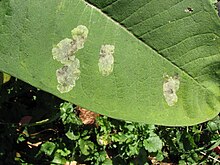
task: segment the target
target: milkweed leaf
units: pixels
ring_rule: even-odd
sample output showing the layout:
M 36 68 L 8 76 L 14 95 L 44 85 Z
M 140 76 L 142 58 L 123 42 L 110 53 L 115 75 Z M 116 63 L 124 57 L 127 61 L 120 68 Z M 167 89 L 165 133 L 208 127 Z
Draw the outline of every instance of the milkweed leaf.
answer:
M 206 121 L 217 115 L 220 111 L 220 21 L 214 5 L 208 0 L 134 0 L 58 0 L 21 0 L 17 1 L 11 0 L 0 0 L 0 70 L 25 81 L 36 87 L 51 93 L 63 99 L 76 104 L 89 110 L 115 118 L 152 124 L 179 126 L 180 125 L 192 125 Z M 61 78 L 57 81 L 56 70 L 70 64 L 58 62 L 62 60 L 58 56 L 54 58 L 51 51 L 54 47 L 61 42 L 69 43 L 68 38 L 72 40 L 78 32 L 87 36 L 85 43 L 77 45 L 84 48 L 77 51 L 75 56 L 80 62 L 80 77 L 77 81 L 74 89 L 62 94 L 57 88 L 57 82 L 62 82 Z M 108 44 L 116 46 L 113 54 L 114 60 L 113 71 L 107 76 L 103 76 L 100 72 L 98 64 L 100 56 L 100 46 Z M 176 93 L 178 99 L 172 106 L 168 105 L 164 95 L 163 85 L 165 80 L 164 73 L 172 77 L 176 74 L 180 77 L 179 89 Z M 82 27 L 75 31 L 71 30 L 81 25 L 87 27 L 89 33 L 85 30 L 81 33 Z

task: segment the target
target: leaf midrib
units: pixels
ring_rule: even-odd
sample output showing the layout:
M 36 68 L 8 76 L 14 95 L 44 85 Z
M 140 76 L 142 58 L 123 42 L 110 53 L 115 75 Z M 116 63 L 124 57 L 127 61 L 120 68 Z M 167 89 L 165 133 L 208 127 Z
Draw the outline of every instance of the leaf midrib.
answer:
M 136 39 L 142 44 L 146 47 L 151 49 L 152 50 L 159 56 L 166 61 L 171 64 L 171 65 L 179 70 L 181 70 L 185 75 L 191 79 L 199 86 L 203 89 L 208 91 L 210 93 L 216 97 L 214 93 L 209 90 L 208 89 L 207 87 L 201 84 L 195 79 L 194 79 L 192 75 L 182 68 L 179 67 L 173 62 L 167 58 L 166 58 L 155 49 L 156 48 L 151 47 L 148 45 L 142 40 L 135 35 L 124 26 L 123 25 L 112 18 L 105 13 L 100 10 L 102 9 L 100 9 L 94 5 L 90 3 L 85 0 L 83 0 L 85 4 L 86 4 L 97 11 L 101 14 L 105 16 L 106 18 L 110 19 L 113 23 L 117 25 L 117 24 L 123 29 L 130 35 Z

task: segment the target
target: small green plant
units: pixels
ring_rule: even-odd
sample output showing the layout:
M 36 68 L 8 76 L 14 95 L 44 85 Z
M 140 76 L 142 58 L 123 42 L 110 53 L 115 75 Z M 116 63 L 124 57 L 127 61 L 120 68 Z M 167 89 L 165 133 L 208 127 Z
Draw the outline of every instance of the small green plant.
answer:
M 0 99 L 1 112 L 0 121 L 0 163 L 5 164 L 63 164 L 75 161 L 82 164 L 124 164 L 139 165 L 166 162 L 170 162 L 180 164 L 214 164 L 219 163 L 218 156 L 219 151 L 217 150 L 220 143 L 219 139 L 220 123 L 219 117 L 203 124 L 187 127 L 167 127 L 150 125 L 113 119 L 105 116 L 100 115 L 96 118 L 96 122 L 92 124 L 84 124 L 80 117 L 78 109 L 75 105 L 63 101 L 49 94 L 30 86 L 16 79 L 12 78 L 9 82 L 2 85 L 0 91 L 1 92 Z M 32 116 L 32 120 L 26 120 Z
M 42 145 L 38 156 L 44 154 L 45 154 L 51 158 L 51 162 L 58 164 L 76 160 L 81 163 L 94 164 L 102 164 L 106 162 L 119 163 L 126 164 L 132 162 L 136 158 L 140 157 L 138 161 L 145 162 L 149 161 L 146 154 L 151 153 L 155 154 L 161 158 L 162 141 L 160 139 L 154 132 L 156 127 L 150 125 L 133 123 L 129 122 L 119 121 L 102 116 L 98 117 L 95 125 L 83 125 L 76 112 L 70 103 L 65 103 L 61 105 L 61 114 L 60 119 L 63 125 L 63 136 L 59 138 L 59 140 L 48 142 Z
M 220 126 L 219 120 L 219 116 L 216 117 L 216 118 L 206 123 L 189 127 L 183 127 L 177 128 L 173 127 L 158 127 L 158 133 L 161 139 L 167 143 L 164 147 L 164 152 L 168 154 L 166 155 L 170 158 L 175 162 L 179 164 L 212 164 L 219 163 L 219 151 L 216 153 L 212 151 L 220 144 L 219 126 Z

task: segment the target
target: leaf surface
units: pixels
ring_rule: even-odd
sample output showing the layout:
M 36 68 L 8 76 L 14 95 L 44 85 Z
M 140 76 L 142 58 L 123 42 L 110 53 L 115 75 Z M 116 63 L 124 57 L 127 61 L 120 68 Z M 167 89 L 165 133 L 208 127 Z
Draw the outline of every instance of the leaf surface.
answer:
M 167 1 L 161 0 L 74 0 L 1 0 L 0 5 L 0 70 L 25 81 L 36 87 L 51 93 L 63 99 L 95 112 L 119 119 L 163 125 L 193 125 L 211 119 L 220 112 L 220 90 L 219 86 L 220 80 L 220 22 L 217 14 L 209 0 L 171 0 Z M 89 29 L 89 34 L 83 48 L 76 53 L 76 57 L 80 60 L 80 68 L 81 74 L 73 90 L 68 93 L 62 94 L 57 90 L 56 70 L 63 66 L 58 62 L 54 60 L 51 53 L 53 46 L 65 38 L 71 38 L 71 30 L 79 25 L 84 25 Z M 109 76 L 101 76 L 98 66 L 100 47 L 105 44 L 114 45 L 114 70 Z M 177 74 L 180 81 L 179 89 L 177 92 L 178 100 L 173 106 L 169 106 L 164 98 L 163 89 L 164 78 L 166 74 L 170 76 Z

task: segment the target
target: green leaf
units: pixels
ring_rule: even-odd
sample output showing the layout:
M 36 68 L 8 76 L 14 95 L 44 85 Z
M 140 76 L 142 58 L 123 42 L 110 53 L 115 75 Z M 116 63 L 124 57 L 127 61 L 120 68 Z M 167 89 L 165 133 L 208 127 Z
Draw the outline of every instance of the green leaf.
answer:
M 149 137 L 150 138 L 144 140 L 143 143 L 144 146 L 147 151 L 152 152 L 156 152 L 161 150 L 162 148 L 162 142 L 158 136 L 153 136 Z
M 151 124 L 170 125 L 174 126 L 181 125 L 191 125 L 206 121 L 217 115 L 220 111 L 220 90 L 219 86 L 220 78 L 220 21 L 212 3 L 208 0 L 171 0 L 167 1 L 161 0 L 86 0 L 37 0 L 21 0 L 17 1 L 11 0 L 0 0 L 0 70 L 27 82 L 36 87 L 51 93 L 63 99 L 81 106 L 87 109 L 115 118 Z M 88 29 L 88 36 L 83 47 L 75 53 L 76 57 L 80 62 L 80 75 L 78 80 L 74 79 L 75 85 L 70 92 L 61 94 L 57 89 L 56 71 L 64 65 L 53 59 L 52 50 L 60 41 L 66 38 L 71 38 L 71 30 L 79 25 L 85 25 Z M 102 55 L 113 54 L 114 60 L 110 55 L 106 66 L 109 76 L 104 76 L 100 73 L 98 64 L 101 45 L 113 45 L 115 50 L 103 50 Z M 171 98 L 163 98 L 168 94 Z M 113 71 L 112 66 L 112 59 L 114 62 Z M 163 89 L 165 85 L 170 88 Z M 71 75 L 66 74 L 66 78 Z
M 72 153 L 66 148 L 62 149 L 59 149 L 55 152 L 58 153 L 62 156 L 64 157 L 69 155 L 70 154 Z
M 217 140 L 214 144 L 210 146 L 208 150 L 210 150 L 208 151 L 212 150 L 220 145 L 220 140 Z
M 11 76 L 5 73 L 1 73 L 0 71 L 0 86 L 5 83 L 6 83 L 10 80 Z
M 52 161 L 52 163 L 57 164 L 65 164 L 67 161 L 65 158 L 60 155 L 60 153 L 55 153 L 54 157 Z
M 65 135 L 71 140 L 76 140 L 80 138 L 80 135 L 75 135 L 73 131 L 69 130 Z
M 73 124 L 81 125 L 82 123 L 80 119 L 78 118 L 74 112 L 74 111 L 73 107 L 71 103 L 63 103 L 62 105 L 61 103 L 60 111 L 61 109 L 61 114 L 60 118 L 61 118 L 64 125 L 72 123 Z
M 9 74 L 3 73 L 3 79 L 4 77 L 3 82 L 4 83 L 8 82 L 11 78 L 11 76 Z
M 81 151 L 83 155 L 89 155 L 91 151 L 92 152 L 94 149 L 94 143 L 90 141 L 86 141 L 82 139 L 80 139 L 79 142 L 79 146 Z
M 156 158 L 158 161 L 162 161 L 164 158 L 163 152 L 161 151 L 159 151 L 156 156 Z
M 215 131 L 220 130 L 220 118 L 218 115 L 217 117 L 207 123 L 207 129 L 210 131 L 214 132 Z
M 57 145 L 52 142 L 47 142 L 43 144 L 42 143 L 40 151 L 45 153 L 45 154 L 49 156 L 52 155 L 52 154 L 56 147 L 56 146 Z
M 106 159 L 103 163 L 103 165 L 112 165 L 113 164 L 111 159 Z

